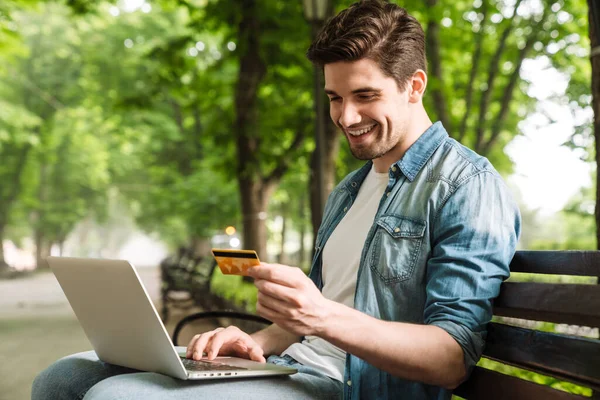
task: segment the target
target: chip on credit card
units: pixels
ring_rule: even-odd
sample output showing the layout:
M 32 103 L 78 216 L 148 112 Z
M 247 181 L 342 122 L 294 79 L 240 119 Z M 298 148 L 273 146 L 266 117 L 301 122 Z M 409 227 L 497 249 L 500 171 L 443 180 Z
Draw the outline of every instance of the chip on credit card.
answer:
M 212 252 L 220 269 L 223 274 L 238 275 L 246 276 L 249 268 L 260 264 L 260 263 L 257 253 L 253 250 L 214 249 L 213 249 Z

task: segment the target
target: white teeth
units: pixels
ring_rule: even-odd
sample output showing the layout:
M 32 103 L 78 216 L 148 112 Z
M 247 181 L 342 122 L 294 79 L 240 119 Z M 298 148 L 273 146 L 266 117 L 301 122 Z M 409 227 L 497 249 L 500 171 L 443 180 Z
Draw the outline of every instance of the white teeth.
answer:
M 355 136 L 359 136 L 368 132 L 374 127 L 377 125 L 375 124 L 360 130 L 356 130 L 352 131 L 350 130 L 347 131 L 350 135 Z

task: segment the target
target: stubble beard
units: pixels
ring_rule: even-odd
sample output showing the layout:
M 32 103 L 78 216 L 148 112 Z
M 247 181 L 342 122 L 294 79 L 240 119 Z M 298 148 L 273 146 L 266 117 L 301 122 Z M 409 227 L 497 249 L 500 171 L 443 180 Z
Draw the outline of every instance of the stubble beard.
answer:
M 383 137 L 383 133 L 380 128 L 377 137 L 370 146 L 362 147 L 363 146 L 354 147 L 351 145 L 349 139 L 347 138 L 352 155 L 359 160 L 365 161 L 372 160 L 382 157 L 396 147 L 396 146 L 400 141 L 402 137 L 406 136 L 404 127 L 401 127 L 393 132 L 392 136 L 385 140 Z

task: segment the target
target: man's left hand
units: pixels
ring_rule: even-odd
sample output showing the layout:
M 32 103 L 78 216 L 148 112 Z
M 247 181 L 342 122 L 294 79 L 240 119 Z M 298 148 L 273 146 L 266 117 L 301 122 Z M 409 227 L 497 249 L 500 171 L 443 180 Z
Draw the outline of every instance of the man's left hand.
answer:
M 263 317 L 275 323 L 285 330 L 300 336 L 311 335 L 319 335 L 324 329 L 331 302 L 324 297 L 311 279 L 306 276 L 299 268 L 276 264 L 262 263 L 258 266 L 248 269 L 248 275 L 255 279 L 255 285 L 258 289 L 257 313 Z

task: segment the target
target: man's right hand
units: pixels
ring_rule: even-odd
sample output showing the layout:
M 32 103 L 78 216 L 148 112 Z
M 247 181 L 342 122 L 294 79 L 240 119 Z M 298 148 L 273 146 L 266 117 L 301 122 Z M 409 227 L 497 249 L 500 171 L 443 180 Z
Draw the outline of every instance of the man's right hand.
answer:
M 218 328 L 212 331 L 195 335 L 190 342 L 187 347 L 186 357 L 196 360 L 200 360 L 205 352 L 207 355 L 207 359 L 211 360 L 215 359 L 218 355 L 227 356 L 235 356 L 261 362 L 266 362 L 263 349 L 252 337 L 233 325 L 226 328 Z

